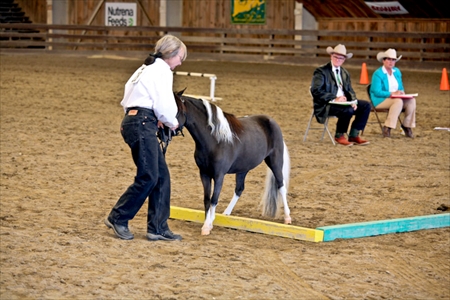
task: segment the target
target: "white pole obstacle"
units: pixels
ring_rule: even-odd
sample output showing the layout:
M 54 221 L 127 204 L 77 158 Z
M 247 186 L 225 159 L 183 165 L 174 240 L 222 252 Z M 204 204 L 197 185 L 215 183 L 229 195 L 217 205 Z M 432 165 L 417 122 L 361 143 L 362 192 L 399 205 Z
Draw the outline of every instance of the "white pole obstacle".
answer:
M 177 71 L 173 73 L 175 74 L 174 75 L 188 76 L 201 77 L 206 77 L 210 79 L 210 96 L 203 96 L 189 95 L 192 96 L 202 98 L 208 98 L 206 99 L 213 101 L 220 100 L 222 99 L 214 96 L 215 92 L 215 81 L 217 78 L 215 74 L 200 73 L 190 72 Z

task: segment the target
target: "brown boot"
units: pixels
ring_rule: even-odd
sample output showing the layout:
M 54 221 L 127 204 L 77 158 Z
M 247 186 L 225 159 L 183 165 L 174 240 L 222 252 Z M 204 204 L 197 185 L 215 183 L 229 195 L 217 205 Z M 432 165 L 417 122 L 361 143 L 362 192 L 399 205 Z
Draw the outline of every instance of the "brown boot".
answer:
M 411 128 L 403 126 L 402 127 L 402 128 L 404 132 L 406 137 L 413 138 L 414 138 L 414 136 Z
M 335 138 L 335 141 L 340 144 L 346 146 L 352 146 L 353 144 L 353 143 L 348 141 L 345 137 L 346 136 L 342 136 L 338 138 Z
M 390 138 L 391 136 L 391 128 L 386 126 L 383 126 L 382 132 L 384 137 L 386 137 Z
M 361 138 L 362 137 L 356 136 L 358 137 L 349 137 L 348 141 L 351 142 L 352 142 L 357 145 L 366 145 L 370 144 L 370 142 Z

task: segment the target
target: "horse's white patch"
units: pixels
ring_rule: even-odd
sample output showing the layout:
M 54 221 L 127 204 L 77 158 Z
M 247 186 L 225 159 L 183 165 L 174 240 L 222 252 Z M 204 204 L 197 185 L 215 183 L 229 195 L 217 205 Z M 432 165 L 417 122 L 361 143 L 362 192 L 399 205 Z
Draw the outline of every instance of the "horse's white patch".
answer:
M 218 121 L 217 124 L 214 124 L 212 118 L 212 112 L 211 105 L 206 99 L 201 99 L 207 111 L 208 124 L 211 128 L 211 134 L 216 138 L 218 142 L 224 141 L 229 143 L 233 143 L 233 134 L 231 130 L 230 126 L 224 115 L 222 109 L 216 105 L 217 117 Z

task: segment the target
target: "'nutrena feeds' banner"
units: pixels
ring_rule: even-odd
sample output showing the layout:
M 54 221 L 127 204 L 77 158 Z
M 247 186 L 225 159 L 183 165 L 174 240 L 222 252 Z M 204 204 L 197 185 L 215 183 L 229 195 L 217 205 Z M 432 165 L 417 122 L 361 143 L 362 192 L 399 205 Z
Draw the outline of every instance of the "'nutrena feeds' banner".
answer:
M 136 3 L 112 3 L 105 2 L 105 26 L 136 26 L 137 18 L 137 8 Z

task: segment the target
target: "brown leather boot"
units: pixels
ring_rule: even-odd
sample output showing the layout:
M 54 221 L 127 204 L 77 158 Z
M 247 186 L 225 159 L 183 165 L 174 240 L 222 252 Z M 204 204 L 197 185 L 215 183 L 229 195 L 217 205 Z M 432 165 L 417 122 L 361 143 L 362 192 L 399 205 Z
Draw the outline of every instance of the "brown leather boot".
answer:
M 353 143 L 348 141 L 345 137 L 346 136 L 342 136 L 338 138 L 335 138 L 335 141 L 340 144 L 346 146 L 352 146 L 353 144 Z
M 389 127 L 383 126 L 382 132 L 384 137 L 386 137 L 390 138 L 391 136 L 391 128 Z
M 403 126 L 402 127 L 402 128 L 404 132 L 406 137 L 413 138 L 414 138 L 414 136 L 411 128 Z

